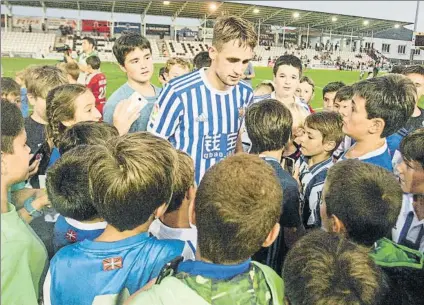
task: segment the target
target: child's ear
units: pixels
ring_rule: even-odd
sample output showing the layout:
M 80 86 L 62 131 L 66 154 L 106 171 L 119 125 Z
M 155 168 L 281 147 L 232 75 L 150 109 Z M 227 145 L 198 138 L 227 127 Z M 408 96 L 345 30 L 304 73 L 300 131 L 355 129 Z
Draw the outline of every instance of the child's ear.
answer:
M 337 233 L 346 233 L 346 229 L 343 223 L 337 216 L 333 215 L 331 215 L 331 219 L 330 217 L 331 223 L 330 225 L 332 232 Z
M 155 217 L 158 218 L 162 216 L 163 216 L 163 215 L 166 211 L 168 207 L 168 205 L 169 204 L 166 203 L 162 204 L 159 208 L 158 207 L 154 213 Z
M 119 66 L 122 72 L 123 71 L 125 73 L 127 73 L 126 68 L 123 66 L 119 64 Z
M 36 100 L 32 94 L 31 93 L 27 93 L 27 97 L 30 104 L 30 105 L 34 106 L 36 102 Z
M 189 201 L 193 201 L 195 197 L 196 191 L 196 189 L 194 185 L 190 187 L 187 191 L 185 195 L 185 199 Z
M 336 142 L 334 141 L 325 141 L 323 145 L 326 152 L 330 152 L 336 149 Z
M 189 223 L 191 224 L 196 225 L 196 221 L 195 204 L 195 200 L 192 200 L 190 203 L 188 211 L 189 215 Z
M 65 121 L 60 122 L 66 127 L 70 127 L 76 124 L 75 120 L 68 120 L 66 121 Z
M 267 237 L 262 246 L 264 247 L 268 247 L 271 246 L 274 241 L 275 241 L 279 234 L 280 230 L 280 224 L 278 223 L 276 223 L 269 233 Z
M 382 134 L 383 131 L 385 126 L 385 122 L 383 119 L 379 118 L 375 118 L 371 120 L 372 122 L 371 127 L 370 125 L 369 132 L 372 134 Z

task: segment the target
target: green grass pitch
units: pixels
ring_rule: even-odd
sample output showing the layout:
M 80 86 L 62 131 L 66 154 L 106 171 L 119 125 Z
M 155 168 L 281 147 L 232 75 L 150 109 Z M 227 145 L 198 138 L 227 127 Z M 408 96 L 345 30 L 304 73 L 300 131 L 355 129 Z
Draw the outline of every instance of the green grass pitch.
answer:
M 322 89 L 327 83 L 335 81 L 341 81 L 347 84 L 351 84 L 359 80 L 359 71 L 345 71 L 323 70 L 308 70 L 303 74 L 312 78 L 315 83 L 315 95 L 312 102 L 312 108 L 322 108 Z M 1 61 L 3 68 L 4 76 L 14 77 L 15 72 L 19 71 L 32 64 L 54 64 L 58 61 L 50 60 L 41 60 L 22 58 L 2 58 Z M 106 62 L 102 64 L 101 69 L 106 75 L 108 84 L 107 87 L 107 95 L 108 97 L 119 87 L 126 82 L 126 76 L 115 63 L 108 63 Z M 253 86 L 254 86 L 263 80 L 271 80 L 273 77 L 271 68 L 265 67 L 255 67 L 255 72 L 256 76 L 253 80 Z M 155 85 L 159 86 L 158 77 L 158 72 L 162 64 L 155 64 L 155 72 L 152 81 Z M 420 102 L 420 106 L 424 107 L 424 98 L 422 98 Z

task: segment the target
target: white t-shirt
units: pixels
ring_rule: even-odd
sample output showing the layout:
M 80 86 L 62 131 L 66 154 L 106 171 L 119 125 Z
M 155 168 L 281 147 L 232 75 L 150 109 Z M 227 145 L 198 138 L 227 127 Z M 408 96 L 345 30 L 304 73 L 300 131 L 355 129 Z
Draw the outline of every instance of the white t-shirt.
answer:
M 185 246 L 183 254 L 185 260 L 192 259 L 190 260 L 195 260 L 195 253 L 197 245 L 197 230 L 196 226 L 192 225 L 191 224 L 191 228 L 173 228 L 169 227 L 162 223 L 161 219 L 155 219 L 149 228 L 149 233 L 156 237 L 158 240 L 168 239 L 185 241 L 189 247 Z
M 403 199 L 401 211 L 399 215 L 395 226 L 392 230 L 392 240 L 397 243 L 405 245 L 405 240 L 409 248 L 415 248 L 410 245 L 416 245 L 415 250 L 420 250 L 418 251 L 424 252 L 424 219 L 420 220 L 418 219 L 413 207 L 413 194 L 404 194 Z

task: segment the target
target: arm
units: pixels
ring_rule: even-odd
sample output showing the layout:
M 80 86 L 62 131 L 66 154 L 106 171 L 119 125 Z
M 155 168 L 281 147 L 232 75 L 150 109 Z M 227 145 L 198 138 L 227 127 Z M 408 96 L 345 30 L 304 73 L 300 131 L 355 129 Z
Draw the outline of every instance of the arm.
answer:
M 51 274 L 50 269 L 49 269 L 45 279 L 45 281 L 43 285 L 43 297 L 44 305 L 51 305 L 50 291 L 51 283 Z
M 81 71 L 82 72 L 87 72 L 88 70 L 88 66 L 85 64 L 78 63 L 76 60 L 69 55 L 65 55 L 66 61 L 69 63 L 76 63 Z
M 180 123 L 181 118 L 184 112 L 184 106 L 179 97 L 175 93 L 172 87 L 168 84 L 159 96 L 157 101 L 154 106 L 147 128 L 147 132 L 148 131 L 160 137 L 167 139 L 174 135 L 176 130 Z
M 47 195 L 44 191 L 40 190 L 35 190 L 35 198 L 31 203 L 32 206 L 35 210 L 40 211 L 46 206 L 50 204 Z M 24 208 L 23 207 L 24 204 L 22 202 L 22 208 L 16 207 L 17 211 L 20 216 L 26 223 L 30 223 L 34 218 L 37 218 L 29 214 L 29 212 Z

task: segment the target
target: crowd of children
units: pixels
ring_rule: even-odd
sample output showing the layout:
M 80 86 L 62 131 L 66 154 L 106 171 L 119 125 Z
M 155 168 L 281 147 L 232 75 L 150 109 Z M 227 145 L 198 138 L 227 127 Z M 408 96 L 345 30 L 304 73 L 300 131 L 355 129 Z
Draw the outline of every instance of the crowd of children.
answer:
M 273 68 L 273 80 L 263 81 L 254 90 L 248 82 L 254 73 L 249 64 L 258 40 L 252 25 L 240 17 L 226 16 L 216 20 L 211 48 L 196 55 L 192 72 L 191 63 L 181 58 L 170 58 L 158 75 L 164 89 L 151 84 L 154 68 L 150 41 L 134 32 L 123 33 L 115 42 L 113 52 L 128 80 L 106 100 L 107 83 L 91 39 L 84 39 L 84 57 L 54 66 L 30 66 L 16 73 L 16 79 L 1 78 L 1 291 L 2 302 L 9 305 L 114 304 L 118 305 L 165 304 L 259 304 L 317 305 L 322 304 L 424 304 L 424 110 L 417 105 L 424 94 L 424 66 L 397 67 L 396 72 L 346 85 L 341 82 L 328 83 L 322 90 L 323 111 L 313 110 L 310 103 L 316 93 L 315 81 L 303 74 L 301 60 L 293 55 L 283 55 L 277 59 Z

